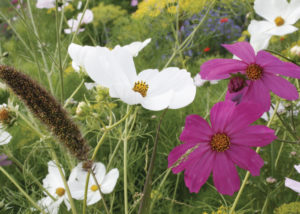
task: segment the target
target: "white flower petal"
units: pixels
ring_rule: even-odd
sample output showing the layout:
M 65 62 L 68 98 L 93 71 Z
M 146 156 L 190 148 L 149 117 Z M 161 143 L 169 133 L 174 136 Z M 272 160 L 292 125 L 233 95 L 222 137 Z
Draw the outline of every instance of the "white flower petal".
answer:
M 256 13 L 266 19 L 271 22 L 274 22 L 275 18 L 279 16 L 283 16 L 284 12 L 288 9 L 288 2 L 285 0 L 255 0 L 254 5 L 254 9 Z
M 54 8 L 55 6 L 55 0 L 38 0 L 36 4 L 36 7 L 40 9 L 46 8 L 47 9 Z
M 142 100 L 141 105 L 145 108 L 149 110 L 155 111 L 159 111 L 164 109 L 168 107 L 170 103 L 174 92 L 171 90 L 170 90 L 166 92 L 161 94 L 157 94 L 152 96 L 149 96 Z
M 83 15 L 82 21 L 81 18 L 83 14 L 84 13 L 79 13 L 77 17 L 77 21 L 80 22 L 80 19 L 82 24 L 88 24 L 92 22 L 93 20 L 93 12 L 89 9 L 88 8 L 85 12 L 84 17 Z
M 300 173 L 300 164 L 298 165 L 294 165 L 294 168 L 298 171 L 296 172 Z
M 151 42 L 151 38 L 146 39 L 144 42 L 134 42 L 128 45 L 123 46 L 123 48 L 127 49 L 131 54 L 134 57 L 136 57 L 141 50 Z
M 60 187 L 63 188 L 64 188 L 64 184 L 62 180 L 61 176 L 59 172 L 59 170 L 54 161 L 49 161 L 48 164 L 48 174 L 43 180 L 43 185 L 52 195 L 56 195 L 56 189 Z M 63 169 L 62 168 L 63 174 L 65 174 Z
M 269 41 L 272 35 L 271 35 L 267 32 L 276 26 L 271 23 L 266 21 L 260 21 L 252 20 L 248 27 L 248 30 L 251 35 L 250 42 L 256 53 L 261 50 L 265 49 L 268 47 Z
M 45 212 L 51 214 L 58 214 L 60 204 L 62 203 L 63 199 L 64 198 L 57 199 L 59 200 L 54 201 L 48 196 L 46 197 L 45 197 L 38 201 L 37 204 L 42 207 Z
M 110 170 L 106 176 L 105 177 L 101 184 L 101 192 L 103 192 L 105 194 L 111 193 L 113 190 L 117 182 L 119 176 L 119 172 L 117 168 L 113 168 L 115 169 Z
M 300 182 L 298 182 L 294 180 L 287 178 L 285 180 L 285 186 L 299 193 L 300 193 Z
M 95 164 L 94 162 L 93 169 L 95 173 L 95 176 L 97 180 L 98 183 L 101 184 L 104 178 L 106 173 L 106 169 L 104 164 L 100 162 L 96 162 Z M 94 182 L 94 179 L 93 180 Z
M 299 29 L 291 25 L 285 24 L 284 25 L 270 29 L 268 32 L 268 34 L 280 36 L 284 36 L 284 35 L 292 33 L 298 30 Z
M 299 20 L 300 16 L 300 1 L 298 0 L 291 0 L 289 6 L 289 10 L 287 10 L 287 17 L 285 21 L 287 21 L 285 22 L 289 24 L 293 24 L 295 23 Z
M 87 205 L 89 206 L 94 204 L 98 202 L 101 198 L 100 193 L 97 191 L 94 192 L 90 191 L 87 198 Z
M 95 47 L 87 46 L 81 46 L 74 43 L 71 43 L 68 48 L 68 52 L 72 60 L 72 65 L 75 70 L 78 70 L 80 65 L 82 68 L 84 65 L 84 61 L 87 56 L 88 51 L 95 49 L 93 48 Z
M 4 130 L 0 128 L 0 145 L 4 145 L 9 143 L 12 137 L 9 133 Z

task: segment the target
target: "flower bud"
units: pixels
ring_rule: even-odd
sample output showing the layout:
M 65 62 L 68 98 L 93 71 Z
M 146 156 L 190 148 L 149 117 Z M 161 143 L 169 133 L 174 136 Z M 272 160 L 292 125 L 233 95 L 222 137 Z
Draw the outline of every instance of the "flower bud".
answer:
M 236 77 L 231 78 L 229 83 L 228 85 L 228 89 L 230 93 L 235 93 L 241 91 L 247 84 L 246 85 L 246 81 L 243 77 L 239 76 L 234 76 Z

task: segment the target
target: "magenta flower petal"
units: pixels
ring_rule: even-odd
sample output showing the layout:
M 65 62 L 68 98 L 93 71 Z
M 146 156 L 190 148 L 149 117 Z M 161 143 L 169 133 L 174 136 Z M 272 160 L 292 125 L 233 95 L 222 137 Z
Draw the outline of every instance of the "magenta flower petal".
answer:
M 214 184 L 216 188 L 221 194 L 232 195 L 240 188 L 240 180 L 235 166 L 233 162 L 227 156 L 225 153 L 218 153 L 214 162 L 213 173 L 213 178 Z
M 248 64 L 254 63 L 255 61 L 255 54 L 254 50 L 251 45 L 247 42 L 237 42 L 233 44 L 223 44 L 222 46 L 225 48 L 234 55 L 235 55 Z
M 284 62 L 275 57 L 271 54 L 265 51 L 259 51 L 256 57 L 256 62 L 264 68 L 264 72 L 270 73 L 277 74 L 294 78 L 300 78 L 300 67 L 292 63 L 288 62 Z
M 295 100 L 299 98 L 299 95 L 297 90 L 295 86 L 288 81 L 278 76 L 270 74 L 265 74 L 263 80 L 264 83 L 266 87 L 267 87 L 274 93 L 280 97 L 281 97 L 288 100 Z
M 196 149 L 186 157 L 182 159 L 179 165 L 173 168 L 172 167 L 172 172 L 176 174 L 190 167 L 193 162 L 199 159 L 199 157 L 202 157 L 202 155 L 207 153 L 210 154 L 211 154 L 211 150 L 208 144 L 200 144 L 198 148 Z M 179 159 L 183 157 L 181 156 L 177 158 Z
M 199 73 L 202 79 L 209 80 L 213 80 L 224 79 L 229 78 L 231 73 L 236 73 L 246 69 L 247 68 L 247 64 L 239 60 L 231 59 L 214 59 L 206 62 L 201 65 L 200 69 L 200 73 Z
M 230 118 L 230 122 L 226 127 L 225 129 L 226 133 L 230 135 L 241 130 L 246 128 L 252 123 L 261 117 L 264 112 L 262 108 L 259 104 L 246 102 L 242 102 L 241 104 L 237 105 L 234 109 L 233 113 L 232 113 Z
M 224 132 L 225 128 L 228 124 L 230 122 L 232 113 L 234 110 L 236 105 L 234 102 L 228 101 L 223 101 L 225 102 L 220 102 L 215 104 L 212 108 L 210 112 L 210 119 L 212 128 L 214 132 L 215 133 L 221 132 L 220 133 Z
M 186 117 L 185 126 L 183 131 L 180 136 L 180 140 L 186 143 L 197 143 L 206 142 L 210 140 L 210 136 L 213 134 L 212 130 L 207 122 L 208 121 L 206 121 L 198 115 L 190 115 Z
M 263 160 L 255 151 L 248 147 L 235 145 L 231 145 L 230 149 L 226 151 L 226 152 L 232 161 L 240 167 L 246 170 L 250 171 L 251 175 L 254 176 L 258 176 L 260 173 L 260 168 L 264 165 L 264 161 Z
M 177 160 L 183 156 L 189 149 L 194 147 L 196 145 L 192 144 L 185 143 L 175 147 L 176 148 L 173 148 L 168 157 L 168 168 L 172 167 L 173 165 L 174 164 L 175 164 Z M 176 173 L 175 171 L 174 173 Z
M 191 164 L 185 171 L 184 176 L 185 183 L 188 188 L 189 188 L 190 192 L 194 192 L 197 193 L 209 177 L 213 167 L 214 166 L 215 154 L 204 153 L 201 157 L 191 163 Z
M 269 110 L 270 109 L 271 101 L 269 89 L 265 86 L 262 80 L 256 80 L 258 81 L 253 81 L 249 84 L 248 88 L 247 93 L 245 93 L 242 99 L 242 102 L 248 102 L 259 103 L 265 112 Z
M 246 127 L 245 129 L 241 130 L 230 135 L 230 140 L 232 144 L 253 147 L 260 147 L 265 146 L 269 144 L 274 140 L 277 138 L 275 134 L 275 131 L 265 126 L 261 125 L 254 125 L 252 126 Z

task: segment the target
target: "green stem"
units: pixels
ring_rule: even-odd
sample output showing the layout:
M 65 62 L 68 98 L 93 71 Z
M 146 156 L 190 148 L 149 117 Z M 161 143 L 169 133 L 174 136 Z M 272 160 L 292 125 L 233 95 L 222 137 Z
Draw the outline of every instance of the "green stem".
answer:
M 187 44 L 192 40 L 195 34 L 206 20 L 207 17 L 211 8 L 213 7 L 216 1 L 217 0 L 213 0 L 211 4 L 209 6 L 204 16 L 197 26 L 196 26 L 192 32 L 182 43 L 177 49 L 175 46 L 175 49 L 173 53 L 169 59 L 168 61 L 163 68 L 163 69 L 169 66 L 169 65 L 180 50 L 184 49 Z
M 152 182 L 152 177 L 156 155 L 157 148 L 159 136 L 160 127 L 163 119 L 168 109 L 165 109 L 161 115 L 157 128 L 156 133 L 156 135 L 153 148 L 150 164 L 147 174 L 146 179 L 144 186 L 143 194 L 139 209 L 138 214 L 142 214 L 151 212 L 151 210 L 149 210 L 150 202 L 150 197 L 152 186 L 151 188 Z
M 241 195 L 250 175 L 250 173 L 248 170 L 244 178 L 240 189 L 238 193 L 230 210 L 229 214 L 233 214 L 238 202 Z M 270 127 L 271 124 L 274 119 L 277 112 L 279 106 L 280 100 L 278 99 L 276 103 L 276 105 L 273 113 L 269 121 L 268 122 L 267 127 Z M 260 149 L 260 147 L 257 147 L 256 152 L 259 153 Z
M 276 170 L 277 166 L 281 153 L 283 149 L 284 144 L 285 143 L 281 142 L 281 145 L 277 156 L 275 162 L 275 168 Z M 287 139 L 286 138 L 286 130 L 283 135 L 283 140 Z
M 50 142 L 49 145 L 49 146 L 51 150 L 51 155 L 54 160 L 56 165 L 58 169 L 63 182 L 66 190 L 71 207 L 72 211 L 73 214 L 77 214 L 76 208 L 74 202 L 73 198 L 72 198 L 70 190 L 64 174 L 62 170 L 61 166 L 59 162 L 55 152 Z
M 46 214 L 37 204 L 22 188 L 23 187 L 20 187 L 16 180 L 7 173 L 6 170 L 4 170 L 0 165 L 0 171 L 12 182 L 23 195 L 27 198 L 30 203 L 32 203 L 33 206 L 41 212 L 41 213 Z
M 125 129 L 123 135 L 124 136 L 123 143 L 123 171 L 124 189 L 124 213 L 127 214 L 128 214 L 128 192 L 127 187 L 128 189 L 127 172 L 127 152 L 128 134 L 128 130 L 129 120 L 130 119 L 126 118 L 125 123 Z M 127 105 L 127 112 L 129 112 L 129 105 Z
M 100 196 L 102 200 L 105 210 L 107 214 L 110 214 L 109 210 L 105 202 L 103 195 L 101 191 L 101 188 L 96 178 L 95 174 L 91 169 L 91 173 L 98 188 Z
M 60 23 L 58 15 L 58 0 L 56 0 L 56 8 L 55 12 L 56 16 L 56 28 L 57 46 L 58 50 L 59 66 L 60 79 L 61 97 L 61 101 L 63 104 L 64 100 L 64 86 L 63 75 L 63 71 L 61 55 L 61 43 L 60 39 L 61 35 L 60 27 Z M 61 16 L 63 16 L 62 13 Z M 63 8 L 62 11 L 64 10 Z
M 85 81 L 83 80 L 82 80 L 78 87 L 77 87 L 71 95 L 66 101 L 63 107 L 66 108 L 68 104 L 69 104 L 71 100 L 83 85 Z

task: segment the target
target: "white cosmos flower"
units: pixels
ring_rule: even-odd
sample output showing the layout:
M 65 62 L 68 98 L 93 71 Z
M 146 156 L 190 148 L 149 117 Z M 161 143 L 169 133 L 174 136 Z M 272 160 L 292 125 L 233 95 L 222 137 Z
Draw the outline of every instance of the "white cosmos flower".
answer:
M 97 49 L 99 49 L 107 52 L 111 51 L 107 48 L 105 47 L 95 46 L 97 47 L 89 46 L 81 46 L 73 43 L 69 45 L 68 52 L 70 56 L 72 59 L 72 67 L 77 71 L 79 71 L 81 66 L 82 68 L 88 51 L 94 51 Z M 128 45 L 126 45 L 122 47 L 118 45 L 112 50 L 112 51 L 117 48 L 124 48 L 129 51 L 132 56 L 132 57 L 136 57 L 141 50 L 148 44 L 150 43 L 151 39 L 149 38 L 142 42 L 134 42 Z
M 290 53 L 293 55 L 295 55 L 300 56 L 300 46 L 296 45 L 294 46 L 290 49 Z
M 47 196 L 38 201 L 38 203 L 45 211 L 46 212 L 52 214 L 57 214 L 59 210 L 59 207 L 62 202 L 64 202 L 68 209 L 69 210 L 70 209 L 70 205 L 65 188 L 63 181 L 60 175 L 59 170 L 57 166 L 54 162 L 55 161 L 49 161 L 48 164 L 48 174 L 43 180 L 43 185 L 46 190 L 53 196 L 57 199 L 56 201 L 52 200 L 53 199 L 48 196 Z M 68 183 L 71 182 L 70 178 L 68 182 Z
M 144 45 L 147 41 L 147 40 L 141 45 L 131 45 L 122 47 L 116 46 L 112 51 L 106 48 L 100 47 L 81 46 L 73 44 L 69 45 L 69 53 L 72 59 L 79 65 L 84 67 L 89 76 L 97 83 L 109 89 L 110 97 L 119 98 L 129 105 L 140 104 L 146 109 L 158 111 L 167 108 L 174 109 L 181 108 L 191 103 L 194 99 L 196 91 L 196 87 L 190 74 L 185 69 L 181 69 L 174 67 L 164 69 L 160 72 L 156 69 L 148 69 L 137 74 L 134 63 L 133 58 L 136 54 Z
M 292 179 L 286 178 L 285 181 L 285 186 L 300 194 L 300 182 L 296 181 Z M 294 168 L 298 171 L 296 172 L 300 173 L 300 165 L 294 165 Z
M 119 176 L 119 171 L 115 168 L 111 170 L 106 174 L 106 170 L 105 165 L 100 162 L 96 162 L 98 163 L 94 163 L 93 168 L 97 182 L 97 184 L 94 179 L 93 176 L 90 176 L 89 181 L 87 196 L 87 205 L 91 205 L 97 203 L 101 198 L 97 185 L 98 182 L 100 189 L 103 194 L 107 194 L 112 192 L 115 186 Z M 73 182 L 69 185 L 72 197 L 78 200 L 84 200 L 84 195 L 87 173 L 87 171 L 83 170 L 81 162 L 71 172 L 70 178 Z
M 93 20 L 93 12 L 89 9 L 88 8 L 85 12 L 81 22 L 83 24 L 88 24 L 92 22 Z M 79 13 L 77 17 L 77 21 L 79 22 L 80 21 L 83 14 L 84 13 Z
M 75 32 L 80 24 L 88 24 L 92 22 L 93 20 L 93 12 L 91 10 L 87 9 L 84 14 L 83 19 L 82 16 L 83 14 L 84 13 L 80 13 L 77 15 L 77 19 L 71 19 L 67 21 L 69 28 L 65 29 L 64 30 L 65 33 L 68 34 Z M 80 28 L 78 31 L 78 33 L 82 32 L 86 29 L 83 28 Z M 82 20 L 81 19 L 82 17 Z
M 47 9 L 54 8 L 56 3 L 56 0 L 37 0 L 36 7 L 40 9 L 46 8 Z
M 249 26 L 248 25 L 248 30 L 251 35 L 250 42 L 257 52 L 258 51 L 267 47 L 270 39 L 273 35 L 281 36 L 295 32 L 298 29 L 294 26 L 293 26 L 300 17 L 300 0 L 291 0 L 289 4 L 287 0 L 255 0 L 254 5 L 254 9 L 256 13 L 266 20 L 260 21 L 252 20 Z

